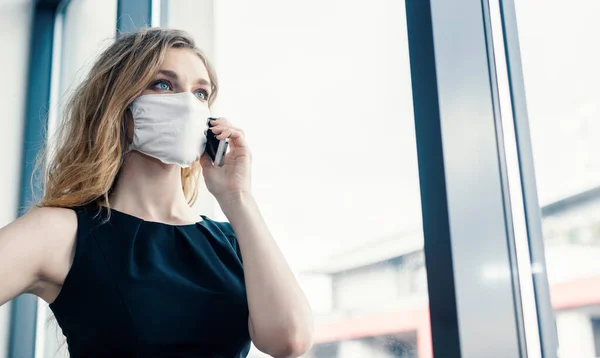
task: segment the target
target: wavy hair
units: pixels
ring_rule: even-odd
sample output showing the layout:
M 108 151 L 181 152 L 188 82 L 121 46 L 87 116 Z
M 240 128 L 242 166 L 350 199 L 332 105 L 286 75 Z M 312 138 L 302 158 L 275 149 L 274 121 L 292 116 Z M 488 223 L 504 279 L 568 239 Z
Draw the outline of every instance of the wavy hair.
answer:
M 117 38 L 99 57 L 84 80 L 76 89 L 66 105 L 58 130 L 53 151 L 47 148 L 37 167 L 43 167 L 42 178 L 45 193 L 37 206 L 50 207 L 73 207 L 96 203 L 110 208 L 109 197 L 118 176 L 128 144 L 126 133 L 126 124 L 131 115 L 128 107 L 152 81 L 170 48 L 185 48 L 195 51 L 207 68 L 212 89 L 209 106 L 214 102 L 218 89 L 217 79 L 214 69 L 188 33 L 179 30 L 155 28 L 145 28 L 136 32 L 120 34 Z M 182 188 L 190 206 L 194 203 L 198 194 L 199 162 L 195 162 L 190 168 L 182 168 Z

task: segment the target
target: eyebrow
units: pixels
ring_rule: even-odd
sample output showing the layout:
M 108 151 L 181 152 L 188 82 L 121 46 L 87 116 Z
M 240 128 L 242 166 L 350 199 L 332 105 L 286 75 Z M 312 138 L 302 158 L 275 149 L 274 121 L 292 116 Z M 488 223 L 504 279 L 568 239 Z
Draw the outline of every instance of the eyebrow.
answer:
M 170 78 L 176 81 L 178 80 L 178 76 L 174 71 L 170 70 L 159 70 L 158 73 Z M 196 84 L 210 86 L 210 81 L 207 80 L 203 78 L 199 78 L 196 82 Z

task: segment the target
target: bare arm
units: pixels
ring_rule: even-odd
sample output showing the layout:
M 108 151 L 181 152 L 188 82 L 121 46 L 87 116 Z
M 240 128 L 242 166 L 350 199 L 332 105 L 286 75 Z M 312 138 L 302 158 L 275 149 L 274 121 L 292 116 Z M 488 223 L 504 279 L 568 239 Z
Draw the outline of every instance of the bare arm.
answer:
M 246 286 L 250 316 L 249 327 L 252 340 L 259 349 L 275 357 L 296 357 L 306 352 L 312 346 L 313 325 L 311 309 L 301 289 L 266 225 L 252 196 L 246 195 L 220 203 L 236 234 L 243 257 Z
M 64 261 L 67 245 L 61 245 L 69 235 L 73 235 L 76 230 L 76 218 L 73 210 L 56 208 L 36 208 L 0 230 L 0 306 L 23 293 L 33 293 L 39 296 L 44 287 L 45 279 L 55 271 L 56 262 Z

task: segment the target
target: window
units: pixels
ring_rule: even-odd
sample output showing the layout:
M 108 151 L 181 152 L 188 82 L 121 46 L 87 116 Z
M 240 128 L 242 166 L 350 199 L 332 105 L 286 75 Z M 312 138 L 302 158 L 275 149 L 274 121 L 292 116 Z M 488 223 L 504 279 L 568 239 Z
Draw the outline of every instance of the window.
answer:
M 600 12 L 600 3 L 593 0 L 576 0 L 568 3 L 555 1 L 541 3 L 532 1 L 515 1 L 517 16 L 531 136 L 540 204 L 542 208 L 546 258 L 552 305 L 555 311 L 561 358 L 596 358 L 593 329 L 590 323 L 593 312 L 600 308 L 600 291 L 594 288 L 600 287 L 600 242 L 598 238 L 600 195 L 600 108 L 598 103 L 600 74 L 596 66 L 600 60 L 600 53 L 594 45 L 600 26 L 596 19 Z
M 447 0 L 353 2 L 334 0 L 309 0 L 299 3 L 259 0 L 247 4 L 205 0 L 112 0 L 108 2 L 65 0 L 56 19 L 54 45 L 49 133 L 53 134 L 64 100 L 85 76 L 98 53 L 112 42 L 117 27 L 128 30 L 148 23 L 190 31 L 216 68 L 222 89 L 211 114 L 227 117 L 245 130 L 254 154 L 254 193 L 274 235 L 311 301 L 317 322 L 316 345 L 305 357 L 376 357 L 433 358 L 432 333 L 437 354 L 451 357 L 493 355 L 499 357 L 536 356 L 538 333 L 546 334 L 550 309 L 536 321 L 532 279 L 545 286 L 544 269 L 528 263 L 541 239 L 532 234 L 527 248 L 527 233 L 539 220 L 519 212 L 522 193 L 529 215 L 530 194 L 539 189 L 548 275 L 562 358 L 590 358 L 598 355 L 598 317 L 600 310 L 600 157 L 598 89 L 598 52 L 591 46 L 599 29 L 594 21 L 600 7 L 594 0 L 578 0 L 567 5 L 553 1 L 541 7 L 531 2 Z M 505 73 L 515 74 L 513 19 L 512 8 L 515 2 L 538 188 L 531 184 L 528 173 L 519 179 L 512 129 L 509 84 L 520 86 L 520 78 L 506 78 Z M 62 338 L 55 325 L 44 326 L 48 312 L 39 300 L 36 351 L 53 357 Z M 215 219 L 225 219 L 211 195 L 202 187 L 196 209 Z M 34 5 L 36 17 L 48 19 L 58 1 Z M 28 111 L 35 114 L 48 100 L 31 96 L 37 88 L 29 88 Z M 30 69 L 43 70 L 49 51 L 38 51 Z M 518 129 L 519 150 L 528 156 L 529 138 Z M 31 307 L 17 310 L 16 322 L 28 322 Z M 543 338 L 544 355 L 554 355 L 554 343 Z M 544 312 L 544 296 L 539 295 L 538 313 Z M 17 327 L 9 340 L 22 334 L 26 329 Z M 509 56 L 508 72 L 503 61 L 505 49 Z M 265 356 L 253 348 L 250 358 Z M 524 123 L 519 109 L 516 124 Z M 117 6 L 123 14 L 117 22 Z
M 54 35 L 60 37 L 59 42 L 60 49 L 54 58 L 59 62 L 54 64 L 53 77 L 53 86 L 57 89 L 52 100 L 56 110 L 60 111 L 69 96 L 84 79 L 99 54 L 111 44 L 116 34 L 117 0 L 106 1 L 101 4 L 93 0 L 75 0 L 68 2 L 67 6 L 57 18 L 58 25 L 61 29 Z M 58 123 L 49 123 L 50 131 L 55 130 Z M 58 111 L 55 118 L 61 118 Z
M 168 27 L 184 29 L 193 34 L 214 63 L 220 80 L 221 91 L 214 108 L 214 114 L 227 117 L 246 131 L 253 153 L 253 190 L 274 235 L 309 297 L 316 314 L 316 343 L 308 358 L 356 357 L 431 357 L 426 279 L 415 260 L 422 256 L 423 240 L 406 22 L 404 1 L 382 0 L 366 2 L 319 1 L 283 2 L 276 0 L 262 0 L 249 3 L 172 1 L 168 2 Z M 262 357 L 254 349 L 250 357 Z

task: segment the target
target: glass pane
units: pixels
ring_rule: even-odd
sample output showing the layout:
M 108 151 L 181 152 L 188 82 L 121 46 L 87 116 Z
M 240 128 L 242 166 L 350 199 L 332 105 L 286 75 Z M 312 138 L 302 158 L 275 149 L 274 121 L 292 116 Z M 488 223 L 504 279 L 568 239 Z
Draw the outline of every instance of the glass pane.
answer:
M 316 345 L 306 357 L 317 358 L 383 357 L 432 358 L 415 138 L 404 2 L 392 0 L 361 1 L 322 1 L 282 2 L 278 0 L 262 0 L 245 3 L 220 1 L 171 0 L 168 4 L 167 26 L 190 31 L 214 63 L 220 80 L 220 93 L 212 113 L 226 117 L 245 130 L 253 152 L 253 189 L 270 228 L 305 289 L 316 315 Z M 254 348 L 250 357 L 264 357 Z M 214 216 L 223 218 L 215 207 Z
M 567 2 L 553 0 L 542 3 L 535 1 L 516 1 L 517 15 L 524 75 L 539 196 L 543 217 L 543 225 L 548 273 L 551 289 L 551 297 L 557 324 L 561 358 L 593 358 L 599 356 L 598 338 L 600 334 L 598 323 L 600 314 L 600 209 L 600 102 L 599 72 L 600 54 L 596 45 L 600 27 L 600 2 L 593 0 L 576 0 Z
M 117 0 L 112 0 L 99 2 L 94 0 L 72 0 L 62 14 L 62 20 L 58 18 L 59 26 L 54 28 L 61 32 L 55 35 L 55 52 L 52 73 L 52 90 L 48 132 L 49 136 L 49 145 L 52 146 L 52 136 L 58 125 L 61 110 L 69 96 L 86 76 L 98 55 L 111 44 L 116 34 Z M 47 358 L 68 357 L 66 342 L 61 330 L 53 318 L 47 304 L 40 298 L 38 306 L 38 317 L 37 344 L 42 355 Z
M 51 80 L 56 82 L 58 98 L 52 98 L 60 104 L 57 108 L 59 111 L 69 95 L 81 82 L 85 77 L 99 54 L 111 44 L 116 34 L 117 0 L 104 1 L 100 3 L 93 0 L 72 0 L 63 13 L 62 32 L 60 39 L 60 56 L 55 57 L 59 62 Z M 51 123 L 49 128 L 54 129 L 57 123 Z

